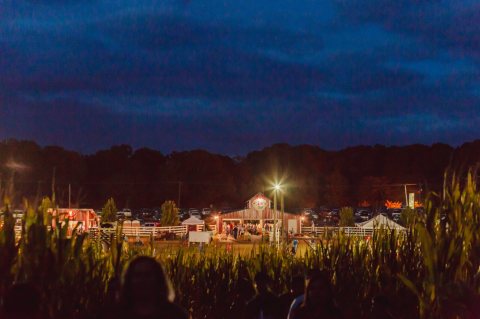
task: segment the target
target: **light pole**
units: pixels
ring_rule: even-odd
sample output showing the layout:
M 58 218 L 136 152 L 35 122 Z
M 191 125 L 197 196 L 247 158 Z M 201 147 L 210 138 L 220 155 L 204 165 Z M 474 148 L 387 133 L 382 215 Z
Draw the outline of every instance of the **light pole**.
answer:
M 273 240 L 274 246 L 276 243 L 276 231 L 277 207 L 277 193 L 279 186 L 277 183 L 274 188 L 274 202 L 273 221 Z
M 284 221 L 284 194 L 282 190 L 281 193 L 281 227 L 281 231 L 280 235 L 281 235 L 280 239 L 283 241 L 284 241 L 287 233 L 285 228 Z
M 277 236 L 277 218 L 278 220 L 277 211 L 277 192 L 280 191 L 281 191 L 281 185 L 279 184 L 275 184 L 274 187 L 274 212 L 273 216 L 274 216 L 273 238 L 274 244 L 276 244 Z M 282 217 L 283 219 L 283 196 L 281 196 Z M 282 223 L 282 227 L 283 229 L 283 225 Z

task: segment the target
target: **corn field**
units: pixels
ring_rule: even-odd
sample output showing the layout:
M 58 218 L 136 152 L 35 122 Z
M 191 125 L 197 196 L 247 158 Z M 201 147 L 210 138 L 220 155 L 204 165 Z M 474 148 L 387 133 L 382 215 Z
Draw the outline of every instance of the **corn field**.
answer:
M 177 291 L 177 302 L 189 311 L 193 318 L 226 318 L 252 297 L 252 278 L 257 271 L 265 271 L 271 279 L 271 288 L 277 295 L 287 291 L 292 277 L 312 269 L 323 269 L 331 274 L 336 301 L 346 318 L 369 318 L 372 298 L 380 295 L 396 318 L 475 318 L 479 317 L 480 261 L 480 191 L 471 173 L 465 178 L 452 174 L 446 177 L 442 194 L 431 193 L 425 200 L 425 212 L 417 217 L 406 233 L 399 233 L 385 229 L 376 231 L 371 239 L 349 237 L 341 234 L 327 238 L 301 256 L 293 257 L 284 251 L 267 246 L 254 247 L 249 255 L 236 254 L 221 248 L 201 252 L 197 249 L 172 247 L 160 250 L 152 245 L 138 248 L 128 247 L 120 241 L 114 242 L 108 250 L 84 235 L 67 236 L 66 226 L 49 229 L 41 210 L 26 214 L 22 236 L 19 242 L 15 240 L 13 218 L 6 212 L 0 234 L 0 298 L 14 282 L 31 282 L 37 286 L 42 295 L 42 312 L 45 318 L 97 318 L 107 298 L 108 284 L 112 278 L 119 278 L 128 261 L 136 255 L 154 255 L 165 267 Z

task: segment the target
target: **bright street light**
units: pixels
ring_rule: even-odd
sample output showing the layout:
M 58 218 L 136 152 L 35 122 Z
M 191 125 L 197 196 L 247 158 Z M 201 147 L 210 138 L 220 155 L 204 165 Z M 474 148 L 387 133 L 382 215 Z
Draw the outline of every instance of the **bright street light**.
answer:
M 282 225 L 282 230 L 279 235 L 283 234 L 283 230 L 284 226 L 283 224 L 284 214 L 283 196 L 282 185 L 278 182 L 273 185 L 274 195 L 274 202 L 273 223 L 273 240 L 274 244 L 277 244 L 277 240 L 281 239 L 277 237 L 277 217 L 278 219 L 277 212 L 277 192 L 279 192 L 280 190 L 281 200 L 281 209 L 282 215 L 281 213 Z

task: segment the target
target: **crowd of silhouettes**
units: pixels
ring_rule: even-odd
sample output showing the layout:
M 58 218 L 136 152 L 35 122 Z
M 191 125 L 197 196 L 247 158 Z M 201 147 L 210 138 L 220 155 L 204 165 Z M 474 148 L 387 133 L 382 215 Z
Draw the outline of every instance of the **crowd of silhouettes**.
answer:
M 291 278 L 288 291 L 280 296 L 271 289 L 271 278 L 263 271 L 256 273 L 253 286 L 248 273 L 245 269 L 239 272 L 239 277 L 235 284 L 235 295 L 231 296 L 234 301 L 229 307 L 228 319 L 278 319 L 282 318 L 295 319 L 328 319 L 347 318 L 336 305 L 330 273 L 323 270 L 311 270 L 304 276 L 298 275 Z M 110 280 L 102 310 L 96 314 L 88 314 L 88 318 L 123 319 L 179 319 L 196 317 L 175 303 L 175 291 L 161 264 L 151 257 L 141 256 L 132 260 L 125 271 L 122 279 L 116 277 Z M 9 288 L 2 299 L 2 308 L 0 314 L 0 318 L 11 319 L 32 319 L 49 318 L 45 311 L 41 309 L 41 295 L 34 285 L 27 283 L 18 283 Z M 373 298 L 371 312 L 366 318 L 395 318 L 393 307 L 385 296 L 379 294 Z M 226 314 L 219 314 L 219 319 Z M 84 318 L 81 315 L 73 318 Z

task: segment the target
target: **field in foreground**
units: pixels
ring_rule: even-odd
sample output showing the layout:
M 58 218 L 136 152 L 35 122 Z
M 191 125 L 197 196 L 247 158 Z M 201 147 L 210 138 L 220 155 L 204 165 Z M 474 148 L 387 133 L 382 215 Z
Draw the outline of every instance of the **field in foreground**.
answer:
M 35 212 L 31 209 L 26 217 L 24 233 L 20 242 L 15 241 L 13 219 L 7 215 L 0 233 L 0 296 L 15 281 L 28 281 L 38 286 L 43 295 L 43 311 L 46 317 L 54 318 L 75 317 L 96 317 L 108 298 L 107 287 L 112 278 L 119 278 L 128 261 L 137 254 L 153 255 L 164 265 L 177 291 L 177 302 L 189 310 L 194 318 L 227 318 L 231 309 L 251 298 L 252 278 L 257 271 L 265 271 L 271 279 L 271 288 L 277 295 L 287 291 L 292 277 L 313 268 L 323 269 L 331 275 L 336 302 L 343 311 L 346 318 L 369 318 L 372 298 L 379 295 L 396 318 L 466 318 L 477 310 L 480 281 L 480 193 L 470 175 L 466 180 L 453 177 L 441 195 L 430 194 L 425 204 L 425 215 L 419 216 L 413 221 L 407 233 L 402 234 L 387 230 L 377 231 L 370 241 L 338 235 L 320 243 L 313 250 L 302 245 L 302 252 L 295 256 L 268 246 L 237 245 L 231 250 L 222 245 L 201 251 L 196 247 L 187 248 L 161 245 L 140 247 L 130 247 L 116 241 L 107 251 L 84 235 L 67 238 L 65 229 L 58 228 L 48 232 L 42 208 Z

